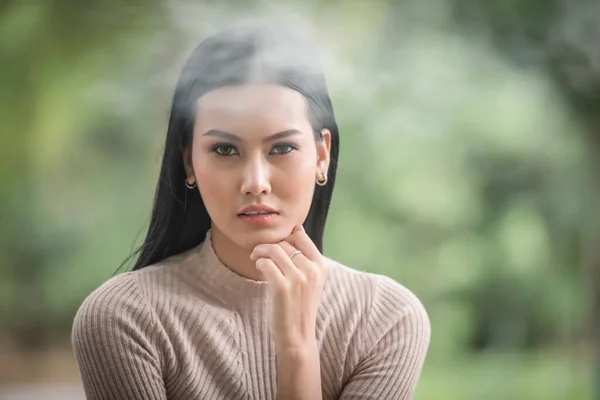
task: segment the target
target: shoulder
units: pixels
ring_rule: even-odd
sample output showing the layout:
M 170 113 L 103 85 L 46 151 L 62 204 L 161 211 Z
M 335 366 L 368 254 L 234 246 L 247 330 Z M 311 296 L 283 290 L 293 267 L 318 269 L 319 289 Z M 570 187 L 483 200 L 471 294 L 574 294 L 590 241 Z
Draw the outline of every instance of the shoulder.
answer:
M 150 307 L 137 282 L 138 272 L 129 272 L 114 276 L 87 296 L 76 313 L 73 324 L 71 338 L 73 350 L 79 368 L 86 393 L 88 398 L 164 398 L 164 384 L 162 376 L 170 356 L 165 350 L 169 349 L 169 343 L 159 326 L 156 314 Z
M 103 283 L 85 298 L 76 315 L 76 320 L 81 314 L 96 313 L 107 307 L 113 307 L 137 302 L 140 296 L 140 292 L 136 281 L 133 276 L 134 272 L 126 272 L 113 277 Z
M 156 301 L 168 296 L 168 292 L 177 287 L 175 281 L 180 280 L 181 268 L 175 268 L 177 263 L 176 258 L 170 258 L 156 264 L 134 271 L 125 272 L 108 279 L 88 295 L 83 301 L 76 314 L 75 321 L 79 323 L 84 316 L 91 316 L 98 318 L 105 318 L 117 311 L 123 313 L 147 312 L 153 306 Z
M 85 335 L 89 333 L 98 332 L 109 329 L 116 329 L 126 323 L 134 324 L 136 320 L 146 318 L 148 314 L 148 306 L 135 277 L 135 272 L 127 272 L 116 276 L 105 282 L 86 297 L 80 306 L 75 316 L 73 324 L 73 334 L 74 338 L 81 334 Z
M 387 276 L 373 273 L 367 273 L 373 281 L 373 289 L 371 309 L 373 311 L 380 309 L 384 312 L 388 312 L 399 320 L 410 320 L 415 322 L 419 321 L 429 326 L 429 320 L 427 312 L 422 302 L 413 292 L 403 285 L 395 280 Z
M 328 267 L 329 295 L 330 302 L 325 306 L 328 316 L 334 315 L 335 329 L 331 329 L 333 339 L 327 341 L 326 357 L 338 357 L 331 364 L 342 366 L 342 393 L 340 398 L 398 398 L 407 399 L 411 397 L 425 359 L 430 339 L 430 324 L 426 310 L 419 298 L 406 287 L 388 276 L 353 269 L 329 259 Z
M 386 331 L 396 325 L 406 325 L 414 327 L 425 335 L 429 335 L 430 325 L 428 314 L 422 302 L 413 292 L 403 285 L 390 277 L 383 275 L 354 269 L 328 258 L 328 291 L 330 296 L 335 293 L 337 298 L 344 298 L 346 303 L 356 310 L 360 310 L 364 314 L 361 319 L 374 329 L 381 332 Z
M 146 323 L 151 320 L 153 325 L 156 318 L 153 314 L 165 304 L 162 303 L 168 303 L 180 292 L 186 290 L 186 283 L 190 279 L 186 276 L 187 270 L 184 266 L 189 262 L 190 252 L 185 252 L 170 257 L 154 264 L 135 271 L 125 272 L 111 278 L 104 282 L 84 299 L 75 316 L 73 327 L 73 331 L 91 326 L 97 327 L 116 326 L 116 322 L 133 324 L 137 322 Z

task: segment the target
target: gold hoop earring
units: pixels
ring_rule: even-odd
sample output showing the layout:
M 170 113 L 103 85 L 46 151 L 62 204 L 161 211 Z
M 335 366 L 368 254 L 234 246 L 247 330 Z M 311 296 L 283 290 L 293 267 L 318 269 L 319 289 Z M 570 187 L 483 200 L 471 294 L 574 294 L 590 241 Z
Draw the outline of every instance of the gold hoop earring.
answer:
M 325 186 L 327 184 L 328 180 L 328 178 L 326 174 L 322 172 L 323 178 L 324 179 L 316 179 L 316 184 L 320 186 Z
M 185 186 L 189 189 L 194 189 L 197 185 L 195 181 L 194 183 L 190 185 L 187 180 L 186 178 L 185 182 Z

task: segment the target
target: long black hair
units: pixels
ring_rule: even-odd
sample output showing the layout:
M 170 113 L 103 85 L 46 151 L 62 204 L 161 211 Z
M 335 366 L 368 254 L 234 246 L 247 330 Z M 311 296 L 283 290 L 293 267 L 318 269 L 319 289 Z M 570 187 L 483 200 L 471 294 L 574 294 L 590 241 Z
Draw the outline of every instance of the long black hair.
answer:
M 307 99 L 308 115 L 316 141 L 323 140 L 321 129 L 328 129 L 331 133 L 330 165 L 328 171 L 328 183 L 324 186 L 315 185 L 315 190 L 308 216 L 303 225 L 307 233 L 319 249 L 323 252 L 323 233 L 335 182 L 339 145 L 339 133 L 323 73 L 316 56 L 310 47 L 287 31 L 257 24 L 243 24 L 218 32 L 201 42 L 193 51 L 186 63 L 178 80 L 171 109 L 159 179 L 156 190 L 149 228 L 143 243 L 127 260 L 139 255 L 132 269 L 137 270 L 171 256 L 185 251 L 201 243 L 211 225 L 211 220 L 198 190 L 186 189 L 182 150 L 192 144 L 197 99 L 211 90 L 226 86 L 234 86 L 255 83 L 267 83 L 281 85 L 297 91 Z

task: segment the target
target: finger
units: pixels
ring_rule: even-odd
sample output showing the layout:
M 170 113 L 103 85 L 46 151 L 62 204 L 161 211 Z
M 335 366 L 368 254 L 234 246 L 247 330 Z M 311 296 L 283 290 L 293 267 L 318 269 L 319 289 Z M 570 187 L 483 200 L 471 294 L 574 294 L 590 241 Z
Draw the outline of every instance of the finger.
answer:
M 281 285 L 285 283 L 285 279 L 280 270 L 271 259 L 267 258 L 259 258 L 256 262 L 256 266 L 257 270 L 261 272 L 265 277 L 267 281 L 276 285 Z
M 316 246 L 310 238 L 303 228 L 300 230 L 293 229 L 296 231 L 284 240 L 302 252 L 309 260 L 313 261 L 318 262 L 322 259 L 322 255 Z
M 279 245 L 287 255 L 288 259 L 295 251 L 300 251 L 300 253 L 296 253 L 291 259 L 294 264 L 297 259 L 307 259 L 301 250 L 295 247 L 288 242 L 284 240 L 280 242 L 279 241 Z
M 318 267 L 314 262 L 310 260 L 301 253 L 295 255 L 291 260 L 294 264 L 298 270 L 300 270 L 304 277 L 311 279 L 316 278 L 319 272 Z M 290 254 L 297 249 L 292 246 L 292 245 L 284 241 L 280 243 L 280 244 L 286 253 Z
M 272 260 L 281 271 L 284 276 L 292 278 L 294 277 L 298 277 L 300 273 L 288 255 L 279 244 L 263 244 L 255 247 L 255 248 L 250 258 L 256 259 L 261 258 L 268 258 Z
M 284 240 L 284 241 L 279 242 L 279 245 L 287 255 L 290 259 L 293 264 L 297 266 L 297 260 L 308 260 L 304 255 L 301 250 L 300 250 L 293 246 L 288 242 Z M 300 251 L 300 253 L 296 253 L 293 257 L 294 258 L 290 258 L 290 255 L 297 251 Z

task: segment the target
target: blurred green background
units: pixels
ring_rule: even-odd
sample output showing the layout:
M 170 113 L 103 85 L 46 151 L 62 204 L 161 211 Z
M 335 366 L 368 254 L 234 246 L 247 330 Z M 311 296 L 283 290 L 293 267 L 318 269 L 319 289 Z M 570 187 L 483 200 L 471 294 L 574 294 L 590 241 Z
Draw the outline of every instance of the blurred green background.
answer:
M 136 244 L 141 241 L 149 217 L 174 83 L 188 53 L 209 33 L 240 18 L 267 17 L 285 21 L 307 35 L 321 52 L 341 133 L 341 148 L 338 180 L 326 233 L 325 254 L 354 268 L 389 275 L 415 292 L 425 304 L 432 322 L 432 341 L 415 399 L 499 399 L 552 400 L 598 399 L 600 288 L 600 2 L 583 0 L 407 0 L 262 2 L 258 1 L 107 1 L 14 0 L 0 4 L 0 398 L 83 399 L 69 340 L 72 319 L 80 303 L 92 290 L 111 277 Z

